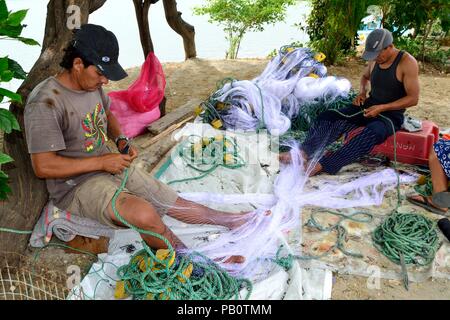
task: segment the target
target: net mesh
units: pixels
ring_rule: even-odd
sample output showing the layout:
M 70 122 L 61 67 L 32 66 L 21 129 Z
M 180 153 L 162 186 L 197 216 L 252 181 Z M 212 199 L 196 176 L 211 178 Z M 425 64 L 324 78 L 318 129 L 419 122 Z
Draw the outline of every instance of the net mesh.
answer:
M 67 275 L 52 270 L 35 262 L 30 258 L 16 253 L 6 252 L 1 252 L 0 257 L 0 300 L 65 300 L 69 293 L 66 283 L 67 279 Z

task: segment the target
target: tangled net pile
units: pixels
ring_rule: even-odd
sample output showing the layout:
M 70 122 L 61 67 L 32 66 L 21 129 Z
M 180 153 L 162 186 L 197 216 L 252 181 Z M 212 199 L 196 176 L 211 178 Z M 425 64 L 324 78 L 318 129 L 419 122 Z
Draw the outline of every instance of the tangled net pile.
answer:
M 219 89 L 206 101 L 199 106 L 197 113 L 205 123 L 209 123 L 217 129 L 227 129 L 252 131 L 265 128 L 274 136 L 281 136 L 290 131 L 307 131 L 319 114 L 328 109 L 335 109 L 353 101 L 354 93 L 350 91 L 351 83 L 346 79 L 327 76 L 327 68 L 321 63 L 326 57 L 322 54 L 318 54 L 307 48 L 294 48 L 286 46 L 280 49 L 279 53 L 268 65 L 262 74 L 257 78 L 251 81 L 240 81 L 232 79 L 226 79 L 219 84 Z

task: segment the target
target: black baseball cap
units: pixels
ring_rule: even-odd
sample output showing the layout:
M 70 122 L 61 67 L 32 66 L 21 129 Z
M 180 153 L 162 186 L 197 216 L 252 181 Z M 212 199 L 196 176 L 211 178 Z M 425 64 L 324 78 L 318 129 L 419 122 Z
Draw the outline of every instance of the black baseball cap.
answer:
M 121 66 L 118 61 L 119 53 L 119 45 L 116 36 L 110 31 L 101 26 L 92 24 L 85 24 L 79 29 L 75 31 L 74 46 L 82 56 L 86 60 L 96 66 L 103 75 L 110 80 L 115 81 L 121 80 L 127 77 L 128 75 Z
M 381 52 L 382 50 L 386 48 L 393 43 L 393 37 L 392 33 L 388 30 L 384 29 L 377 29 L 370 33 L 366 41 L 365 47 L 365 51 L 362 57 L 366 60 L 375 60 Z

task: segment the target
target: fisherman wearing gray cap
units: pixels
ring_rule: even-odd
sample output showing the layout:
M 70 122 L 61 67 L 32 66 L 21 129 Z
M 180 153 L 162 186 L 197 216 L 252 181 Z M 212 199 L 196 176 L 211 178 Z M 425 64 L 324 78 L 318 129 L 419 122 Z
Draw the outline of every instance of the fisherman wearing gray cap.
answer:
M 400 130 L 404 121 L 404 109 L 418 105 L 419 96 L 419 71 L 417 62 L 413 56 L 394 47 L 392 33 L 385 29 L 377 29 L 368 36 L 363 58 L 369 62 L 360 81 L 360 92 L 351 106 L 340 109 L 340 114 L 330 110 L 321 114 L 310 130 L 305 141 L 301 147 L 305 160 L 309 160 L 345 134 L 359 127 L 365 128 L 348 143 L 335 152 L 327 154 L 320 159 L 316 165 L 311 167 L 311 175 L 315 175 L 321 172 L 336 174 L 343 167 L 370 153 L 375 146 L 382 143 L 396 131 Z M 290 161 L 289 154 L 284 154 L 279 157 L 281 161 L 286 162 Z M 371 88 L 368 95 L 368 84 Z

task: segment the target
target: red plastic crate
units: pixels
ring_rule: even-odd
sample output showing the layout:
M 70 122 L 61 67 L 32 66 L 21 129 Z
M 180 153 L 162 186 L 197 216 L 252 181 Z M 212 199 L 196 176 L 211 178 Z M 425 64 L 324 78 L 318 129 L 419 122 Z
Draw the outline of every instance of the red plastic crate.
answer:
M 397 145 L 397 161 L 403 163 L 417 165 L 428 165 L 429 153 L 433 144 L 439 140 L 439 127 L 434 123 L 430 121 L 422 121 L 422 130 L 418 132 L 413 133 L 401 130 L 396 133 Z M 382 154 L 388 157 L 389 159 L 394 160 L 394 136 L 391 136 L 383 143 L 375 147 L 371 153 L 372 155 Z M 362 130 L 362 127 L 354 130 L 347 135 L 346 142 L 350 141 L 356 134 Z

